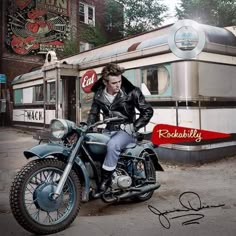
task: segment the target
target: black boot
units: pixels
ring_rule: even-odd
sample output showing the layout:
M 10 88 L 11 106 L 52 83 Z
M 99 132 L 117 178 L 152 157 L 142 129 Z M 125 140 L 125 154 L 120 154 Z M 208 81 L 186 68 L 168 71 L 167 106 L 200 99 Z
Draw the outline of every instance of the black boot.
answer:
M 113 171 L 109 171 L 102 169 L 102 172 L 100 188 L 99 187 L 100 191 L 101 192 L 105 192 L 110 184 L 111 184 L 111 178 Z
M 111 183 L 111 178 L 113 171 L 109 171 L 102 169 L 101 176 L 101 182 L 99 188 L 99 192 L 93 196 L 96 198 L 100 197 L 107 189 L 108 187 Z

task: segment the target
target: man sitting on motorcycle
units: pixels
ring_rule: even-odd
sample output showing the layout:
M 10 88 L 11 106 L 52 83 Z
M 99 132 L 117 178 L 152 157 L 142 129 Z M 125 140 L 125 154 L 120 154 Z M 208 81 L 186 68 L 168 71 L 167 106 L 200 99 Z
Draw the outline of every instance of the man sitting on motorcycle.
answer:
M 99 120 L 101 110 L 102 111 L 104 118 L 112 117 L 116 117 L 118 116 L 127 118 L 125 122 L 108 124 L 106 128 L 111 138 L 107 144 L 107 152 L 102 168 L 102 177 L 99 196 L 105 192 L 111 181 L 111 176 L 116 167 L 121 150 L 130 143 L 135 142 L 134 134 L 141 128 L 147 125 L 153 115 L 153 110 L 150 104 L 146 102 L 145 98 L 140 89 L 136 87 L 123 76 L 124 69 L 113 63 L 109 63 L 102 69 L 101 78 L 93 85 L 92 90 L 95 93 L 93 99 L 92 105 L 89 113 L 87 122 L 89 125 L 94 123 Z M 140 112 L 139 117 L 136 118 L 135 108 Z

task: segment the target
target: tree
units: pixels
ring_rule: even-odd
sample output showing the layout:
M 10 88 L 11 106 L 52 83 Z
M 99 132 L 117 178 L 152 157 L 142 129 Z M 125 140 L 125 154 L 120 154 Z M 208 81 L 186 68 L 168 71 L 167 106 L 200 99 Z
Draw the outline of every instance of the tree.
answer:
M 64 46 L 63 50 L 57 50 L 57 54 L 59 58 L 70 56 L 76 54 L 80 52 L 80 46 L 79 41 L 84 41 L 90 43 L 95 46 L 103 45 L 104 44 L 108 42 L 105 33 L 102 29 L 102 28 L 98 23 L 95 27 L 91 25 L 83 25 L 81 24 L 79 30 L 80 28 L 80 33 L 78 38 L 77 34 L 78 28 L 74 26 L 73 25 L 69 35 L 69 36 L 64 42 Z
M 78 37 L 76 33 L 78 29 L 72 27 L 69 38 L 64 42 L 64 51 L 57 51 L 59 57 L 63 57 L 72 55 L 80 51 L 79 41 L 87 42 L 96 46 L 103 45 L 109 42 L 121 39 L 125 36 L 128 36 L 147 31 L 157 27 L 164 19 L 164 14 L 168 9 L 166 5 L 159 3 L 163 0 L 106 0 L 105 3 L 104 19 L 105 25 L 105 30 L 103 25 L 99 25 L 96 21 L 96 26 L 89 25 L 85 24 L 80 24 L 79 29 L 79 33 Z
M 231 26 L 236 24 L 236 1 L 234 0 L 182 0 L 179 7 L 176 7 L 176 10 L 178 19 L 191 19 L 196 21 L 200 23 L 212 25 L 222 27 L 227 26 Z
M 155 28 L 163 22 L 165 16 L 163 15 L 167 10 L 168 9 L 166 5 L 162 4 L 160 0 L 117 0 L 115 1 L 123 5 L 124 11 L 124 27 L 123 32 L 124 30 L 124 36 L 132 35 L 150 30 Z M 106 0 L 109 1 L 113 1 L 111 0 Z
M 85 25 L 80 25 L 80 40 L 83 41 L 88 42 L 96 46 L 102 45 L 108 42 L 107 38 L 106 37 L 105 33 L 102 27 L 98 24 L 95 25 L 97 26 L 87 25 L 83 24 Z
M 105 3 L 105 30 L 107 34 L 109 42 L 121 39 L 123 37 L 124 27 L 124 22 L 123 5 L 118 2 L 114 0 L 106 0 Z

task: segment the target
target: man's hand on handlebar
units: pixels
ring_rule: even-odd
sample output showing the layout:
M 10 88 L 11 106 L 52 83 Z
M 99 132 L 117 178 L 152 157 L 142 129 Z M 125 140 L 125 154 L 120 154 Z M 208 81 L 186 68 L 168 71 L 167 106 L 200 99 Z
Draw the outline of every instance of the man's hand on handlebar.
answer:
M 98 132 L 98 127 L 96 126 L 92 126 L 94 127 L 90 127 L 89 130 L 91 132 Z

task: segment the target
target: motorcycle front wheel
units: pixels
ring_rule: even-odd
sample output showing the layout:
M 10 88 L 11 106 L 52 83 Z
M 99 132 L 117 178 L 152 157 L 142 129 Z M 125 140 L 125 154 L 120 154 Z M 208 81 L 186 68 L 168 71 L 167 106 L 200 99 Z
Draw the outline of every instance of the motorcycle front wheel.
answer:
M 79 211 L 81 203 L 81 188 L 80 181 L 76 173 L 72 169 L 63 188 L 61 195 L 55 200 L 51 197 L 55 191 L 66 165 L 64 162 L 54 159 L 41 159 L 39 160 L 33 160 L 20 170 L 14 179 L 10 192 L 10 204 L 13 215 L 19 224 L 28 231 L 37 234 L 52 234 L 66 229 L 75 219 Z

